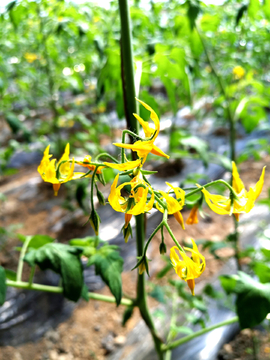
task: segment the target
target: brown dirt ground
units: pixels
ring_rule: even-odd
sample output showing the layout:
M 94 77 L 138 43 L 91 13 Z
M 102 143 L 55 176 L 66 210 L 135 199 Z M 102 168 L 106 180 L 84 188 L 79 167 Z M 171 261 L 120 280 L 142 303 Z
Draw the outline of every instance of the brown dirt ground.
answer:
M 136 308 L 133 316 L 124 328 L 121 325 L 124 307 L 115 308 L 115 305 L 92 300 L 87 303 L 82 301 L 75 309 L 70 319 L 48 332 L 45 336 L 35 343 L 29 343 L 21 345 L 15 348 L 10 346 L 2 347 L 0 353 L 0 360 L 105 360 L 107 351 L 103 346 L 104 338 L 110 335 L 115 346 L 125 346 L 126 337 L 129 331 L 133 329 L 140 317 Z M 11 195 L 0 212 L 0 226 L 18 223 L 23 223 L 23 228 L 17 231 L 24 234 L 47 234 L 53 236 L 58 235 L 48 231 L 48 214 L 46 210 L 38 212 L 33 211 L 37 202 L 48 199 L 52 195 L 51 188 L 41 182 L 39 186 L 40 193 L 38 198 L 29 202 L 21 202 L 18 209 L 18 200 Z M 206 212 L 211 216 L 208 220 L 201 219 L 197 225 L 187 226 L 184 232 L 173 217 L 169 219 L 172 230 L 179 241 L 185 240 L 206 238 L 213 241 L 220 241 L 232 230 L 233 224 L 232 219 L 228 216 L 219 216 L 206 208 Z M 247 189 L 258 181 L 263 166 L 268 164 L 265 180 L 265 185 L 260 198 L 267 198 L 267 191 L 270 186 L 270 178 L 269 174 L 270 164 L 269 156 L 258 162 L 248 161 L 240 165 L 240 175 Z M 9 177 L 8 181 L 0 181 L 0 193 L 19 184 L 23 181 L 28 181 L 37 175 L 35 168 L 31 167 L 22 170 L 15 175 Z M 155 273 L 164 267 L 164 262 L 160 260 L 159 251 L 160 234 L 157 234 L 152 243 L 148 256 L 153 260 L 150 264 L 151 280 L 156 282 Z M 0 255 L 0 263 L 5 266 L 12 267 L 16 266 L 17 255 L 13 247 L 19 244 L 17 239 L 11 239 L 5 249 Z M 207 266 L 205 271 L 197 282 L 211 277 L 223 264 L 223 260 L 216 260 L 209 252 L 204 252 Z M 136 271 L 122 274 L 124 295 L 135 296 Z M 231 249 L 227 248 L 220 250 L 222 256 L 232 256 Z M 270 350 L 269 346 L 262 342 L 262 352 L 269 354 Z M 173 243 L 166 233 L 167 248 L 171 248 Z M 156 306 L 157 302 L 150 298 L 150 307 Z M 100 293 L 110 295 L 109 289 L 105 288 Z M 249 356 L 239 355 L 239 359 L 250 360 Z M 188 212 L 183 212 L 184 219 L 188 218 Z M 223 359 L 236 359 L 236 357 L 224 357 Z M 235 351 L 233 345 L 227 344 L 231 348 Z M 56 206 L 55 211 L 61 208 Z M 56 218 L 50 221 L 57 221 Z

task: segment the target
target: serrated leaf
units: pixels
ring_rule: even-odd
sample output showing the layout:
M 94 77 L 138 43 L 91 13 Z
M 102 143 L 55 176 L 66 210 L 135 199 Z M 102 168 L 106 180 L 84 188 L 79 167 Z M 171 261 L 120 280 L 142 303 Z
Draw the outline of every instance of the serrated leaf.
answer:
M 49 243 L 51 243 L 55 240 L 53 238 L 47 235 L 42 235 L 26 236 L 21 234 L 17 234 L 17 235 L 20 240 L 20 241 L 24 243 L 27 239 L 27 242 L 30 238 L 30 241 L 28 245 L 28 249 L 29 248 L 37 249 Z
M 123 260 L 118 251 L 113 246 L 105 245 L 98 250 L 94 255 L 89 258 L 88 266 L 95 265 L 95 269 L 96 275 L 100 275 L 102 279 L 109 287 L 116 300 L 117 307 L 120 304 L 122 296 L 122 283 L 121 274 L 123 270 Z
M 32 250 L 26 255 L 24 259 L 30 266 L 34 266 L 36 264 L 43 270 L 50 269 L 61 275 L 62 281 L 64 296 L 70 300 L 77 301 L 81 296 L 83 284 L 83 270 L 80 258 L 83 249 L 76 248 L 65 244 L 53 243 L 49 243 L 35 250 Z
M 6 282 L 6 275 L 5 270 L 1 265 L 0 268 L 0 305 L 3 305 L 5 301 L 6 297 L 6 287 L 7 289 Z

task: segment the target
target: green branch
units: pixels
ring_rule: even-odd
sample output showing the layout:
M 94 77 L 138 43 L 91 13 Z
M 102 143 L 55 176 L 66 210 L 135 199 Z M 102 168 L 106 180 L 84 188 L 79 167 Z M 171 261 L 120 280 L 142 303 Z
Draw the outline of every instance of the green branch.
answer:
M 28 282 L 16 281 L 6 280 L 6 285 L 12 287 L 31 290 L 41 291 L 53 293 L 60 293 L 64 292 L 62 287 L 51 286 L 39 284 L 30 283 Z M 114 297 L 110 296 L 103 295 L 96 293 L 88 292 L 88 295 L 90 299 L 98 300 L 111 303 L 115 303 L 116 302 Z M 120 304 L 122 305 L 131 306 L 134 304 L 133 300 L 127 299 L 122 299 Z
M 237 316 L 214 325 L 200 330 L 190 335 L 184 337 L 173 342 L 169 344 L 165 345 L 162 346 L 162 351 L 166 351 L 171 350 L 195 338 L 203 335 L 207 333 L 220 327 L 232 324 L 239 321 Z

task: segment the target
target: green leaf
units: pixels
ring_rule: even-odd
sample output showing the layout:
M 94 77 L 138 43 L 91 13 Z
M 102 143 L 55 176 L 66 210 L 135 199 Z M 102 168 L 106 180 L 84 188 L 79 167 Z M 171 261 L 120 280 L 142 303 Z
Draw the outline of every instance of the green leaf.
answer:
M 270 269 L 269 265 L 266 264 L 261 262 L 256 262 L 253 267 L 253 269 L 256 275 L 258 276 L 261 283 L 266 283 L 270 282 Z
M 260 1 L 258 0 L 250 0 L 248 7 L 248 14 L 250 18 L 255 19 L 256 16 L 258 11 L 259 11 L 260 7 Z
M 128 320 L 132 317 L 134 309 L 134 306 L 128 306 L 125 311 L 123 315 L 122 324 L 122 326 L 125 326 Z
M 15 271 L 9 269 L 5 269 L 5 274 L 7 279 L 12 281 L 16 281 L 17 275 Z
M 207 284 L 204 288 L 203 291 L 206 295 L 214 299 L 219 299 L 223 297 L 223 293 L 220 292 L 214 289 L 214 288 L 211 284 Z
M 226 276 L 222 276 L 221 280 L 223 288 L 228 292 L 232 292 L 237 294 L 236 303 L 236 308 L 237 314 L 239 318 L 239 322 L 242 329 L 252 327 L 262 322 L 270 311 L 270 283 L 264 284 L 256 281 L 247 274 L 240 271 L 239 270 L 238 275 Z
M 6 282 L 6 274 L 5 270 L 1 265 L 0 268 L 0 305 L 3 305 L 5 301 L 6 297 L 6 287 L 7 289 Z
M 155 299 L 159 302 L 164 304 L 166 303 L 164 295 L 164 289 L 160 286 L 156 285 L 158 286 L 155 286 L 153 290 L 150 293 L 149 291 L 149 295 Z
M 49 243 L 51 243 L 55 240 L 53 238 L 47 235 L 42 235 L 26 236 L 21 234 L 17 234 L 17 235 L 21 242 L 23 242 L 23 244 L 26 240 L 28 241 L 30 237 L 31 239 L 29 243 L 28 248 L 38 249 L 43 246 Z
M 100 275 L 102 279 L 109 287 L 116 300 L 117 307 L 120 304 L 122 296 L 122 283 L 121 274 L 123 270 L 123 260 L 118 251 L 115 250 L 115 246 L 105 245 L 98 250 L 93 256 L 91 256 L 88 262 L 88 266 L 95 265 L 95 269 L 96 275 Z
M 264 0 L 263 10 L 265 15 L 268 20 L 270 20 L 270 0 Z
M 235 291 L 238 295 L 237 294 L 236 307 L 238 316 L 241 328 L 249 328 L 254 326 L 262 322 L 270 311 L 270 284 L 262 284 L 258 282 L 253 279 L 248 275 L 242 272 L 238 272 L 239 276 L 236 286 Z
M 80 258 L 83 249 L 76 248 L 65 244 L 53 243 L 49 243 L 37 249 L 31 251 L 25 256 L 24 260 L 31 266 L 37 264 L 42 270 L 51 269 L 62 276 L 63 293 L 66 298 L 73 301 L 77 301 L 81 297 L 83 285 L 83 270 Z
M 82 289 L 81 296 L 81 298 L 88 302 L 89 300 L 88 288 L 84 282 Z
M 236 19 L 235 26 L 239 26 L 238 25 L 244 14 L 247 10 L 248 9 L 248 5 L 244 4 L 245 5 L 241 6 L 237 13 Z
M 234 290 L 236 285 L 236 276 L 234 276 L 224 275 L 219 277 L 221 284 L 223 288 L 227 294 L 230 294 L 235 291 Z
M 198 0 L 189 0 L 187 1 L 188 7 L 187 16 L 188 16 L 190 24 L 190 28 L 192 31 L 195 26 L 195 23 L 200 11 L 200 5 Z

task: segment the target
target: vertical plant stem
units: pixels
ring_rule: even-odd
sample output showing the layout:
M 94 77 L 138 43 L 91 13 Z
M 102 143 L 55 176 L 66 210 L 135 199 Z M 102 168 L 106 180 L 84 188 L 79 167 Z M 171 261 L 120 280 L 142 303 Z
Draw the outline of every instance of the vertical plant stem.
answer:
M 122 80 L 124 103 L 125 113 L 128 127 L 135 133 L 139 134 L 139 125 L 132 113 L 137 112 L 137 107 L 135 97 L 136 96 L 135 91 L 134 68 L 133 59 L 131 26 L 128 0 L 118 0 L 121 24 L 121 66 Z M 153 322 L 147 304 L 145 282 L 145 278 L 144 273 L 140 275 L 138 273 L 137 288 L 137 298 L 136 303 L 139 308 L 141 315 L 149 329 L 152 335 L 159 360 L 163 360 L 163 354 L 161 350 L 162 341 L 161 340 L 156 333 Z M 145 238 L 145 221 L 144 214 L 136 216 L 136 230 L 137 252 L 137 256 L 142 256 L 144 248 Z
M 230 100 L 227 95 L 225 87 L 223 83 L 222 78 L 218 73 L 210 58 L 206 44 L 198 28 L 197 27 L 197 31 L 204 49 L 205 54 L 208 62 L 211 68 L 213 73 L 217 80 L 222 94 L 224 96 L 229 124 L 230 133 L 229 143 L 230 141 L 230 159 L 235 162 L 236 160 L 235 144 L 236 138 L 235 119 L 232 113 L 230 105 Z M 238 223 L 235 217 L 233 215 L 234 229 L 234 243 L 235 255 L 234 255 L 237 265 L 238 270 L 241 270 L 241 264 L 239 258 L 239 242 Z M 231 180 L 231 186 L 232 184 L 232 178 Z
M 40 6 L 37 2 L 37 10 L 40 24 L 39 29 L 42 41 L 43 50 L 43 54 L 45 61 L 46 62 L 44 67 L 48 80 L 48 86 L 50 97 L 50 104 L 51 110 L 53 114 L 53 133 L 55 133 L 57 137 L 57 141 L 56 148 L 58 155 L 62 152 L 61 136 L 60 135 L 58 125 L 58 121 L 59 113 L 57 108 L 56 101 L 54 98 L 55 93 L 54 95 L 55 86 L 54 79 L 52 71 L 50 58 L 47 46 L 47 40 L 48 36 L 46 36 L 44 28 L 44 21 L 42 16 L 41 15 L 41 11 Z
M 29 244 L 32 238 L 31 236 L 28 236 L 23 244 L 20 254 L 17 270 L 16 279 L 17 282 L 20 282 L 22 278 L 23 266 L 23 260 L 27 250 Z

